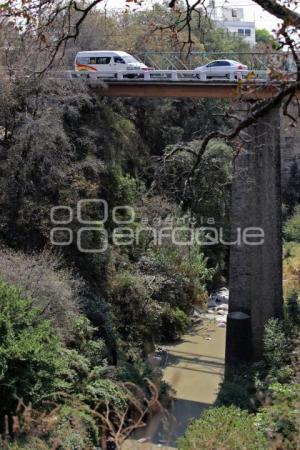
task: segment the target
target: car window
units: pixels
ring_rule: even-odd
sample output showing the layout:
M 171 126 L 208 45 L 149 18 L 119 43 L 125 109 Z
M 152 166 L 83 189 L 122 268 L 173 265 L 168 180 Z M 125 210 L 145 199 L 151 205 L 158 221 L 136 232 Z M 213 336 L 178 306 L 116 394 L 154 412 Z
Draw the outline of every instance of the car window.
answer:
M 90 58 L 88 57 L 77 57 L 76 62 L 78 64 L 89 64 L 89 62 Z
M 116 63 L 125 64 L 125 62 L 121 57 L 117 56 L 118 57 L 114 57 L 114 62 Z
M 230 66 L 230 62 L 225 60 L 221 61 L 220 60 L 218 65 L 221 66 Z
M 126 63 L 138 63 L 139 61 L 137 59 L 130 55 L 126 56 L 124 56 L 123 60 L 124 59 Z
M 218 61 L 217 61 L 207 64 L 206 68 L 207 67 L 214 67 L 218 66 Z
M 108 64 L 110 63 L 111 57 L 90 57 L 89 59 L 89 63 L 92 64 L 100 64 L 98 65 Z

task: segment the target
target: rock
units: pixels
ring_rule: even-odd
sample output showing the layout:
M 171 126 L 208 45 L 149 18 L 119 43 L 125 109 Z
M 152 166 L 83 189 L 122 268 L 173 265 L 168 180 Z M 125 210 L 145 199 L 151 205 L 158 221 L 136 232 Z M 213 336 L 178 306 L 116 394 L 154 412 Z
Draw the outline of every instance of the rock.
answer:
M 221 309 L 229 311 L 228 310 L 228 304 L 222 303 L 224 304 L 219 305 L 217 308 L 217 310 Z
M 227 316 L 221 315 L 223 316 L 220 316 L 216 317 L 216 321 L 219 322 L 227 323 Z
M 217 305 L 218 304 L 214 301 L 210 301 L 209 300 L 208 305 L 209 310 L 211 308 L 215 308 Z

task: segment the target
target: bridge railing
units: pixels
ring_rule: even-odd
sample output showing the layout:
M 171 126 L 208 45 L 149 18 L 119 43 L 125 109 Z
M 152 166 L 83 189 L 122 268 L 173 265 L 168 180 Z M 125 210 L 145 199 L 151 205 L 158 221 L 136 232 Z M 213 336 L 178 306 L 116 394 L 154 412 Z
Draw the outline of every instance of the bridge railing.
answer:
M 150 70 L 144 71 L 139 70 L 135 71 L 126 71 L 118 72 L 108 71 L 104 73 L 99 71 L 89 72 L 80 72 L 68 71 L 67 76 L 71 78 L 79 78 L 95 80 L 101 80 L 134 81 L 138 80 L 148 82 L 146 81 L 159 82 L 188 82 L 207 81 L 211 76 L 209 71 L 202 71 L 196 72 L 193 70 Z M 249 80 L 266 81 L 268 78 L 268 72 L 264 70 L 244 70 L 242 71 L 232 71 L 225 80 L 231 81 L 242 80 L 242 79 Z M 223 76 L 218 78 L 224 80 Z M 214 79 L 218 79 L 216 76 Z

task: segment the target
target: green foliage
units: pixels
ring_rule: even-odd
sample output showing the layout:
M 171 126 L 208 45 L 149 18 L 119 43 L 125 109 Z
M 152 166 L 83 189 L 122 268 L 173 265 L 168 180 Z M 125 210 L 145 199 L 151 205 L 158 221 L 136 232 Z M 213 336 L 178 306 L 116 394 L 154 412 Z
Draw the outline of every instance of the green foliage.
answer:
M 276 383 L 271 385 L 269 389 L 270 397 L 268 401 L 268 405 L 261 408 L 256 416 L 255 422 L 260 429 L 266 434 L 271 441 L 279 437 L 282 447 L 287 450 L 294 450 L 298 448 L 299 429 L 299 425 L 298 421 L 299 417 L 300 387 L 299 383 L 292 385 Z
M 283 272 L 283 277 L 285 281 L 283 285 L 284 291 L 284 298 L 287 299 L 290 293 L 294 291 L 300 292 L 300 280 L 298 276 L 300 265 L 300 243 L 291 241 L 284 243 L 284 249 Z
M 188 428 L 184 437 L 179 440 L 178 450 L 208 450 L 213 449 L 234 450 L 265 450 L 268 448 L 266 439 L 261 431 L 255 426 L 254 416 L 235 407 L 227 407 L 211 408 L 204 412 L 200 419 L 194 421 Z
M 284 235 L 286 239 L 286 240 L 291 241 L 300 242 L 300 205 L 298 205 L 295 209 L 293 215 L 289 218 L 285 224 L 284 229 Z
M 126 400 L 122 390 L 116 383 L 106 377 L 107 369 L 105 363 L 106 349 L 103 341 L 95 338 L 95 329 L 83 315 L 74 320 L 72 339 L 70 343 L 74 348 L 63 347 L 58 338 L 52 330 L 49 322 L 40 318 L 38 309 L 32 307 L 32 302 L 22 296 L 21 291 L 0 282 L 0 392 L 1 396 L 0 419 L 4 413 L 13 414 L 16 407 L 17 399 L 22 399 L 25 404 L 29 402 L 39 406 L 42 399 L 49 398 L 60 399 L 72 395 L 91 406 L 103 401 L 108 400 L 113 408 L 122 409 L 126 406 Z M 72 432 L 69 440 L 80 438 L 80 434 Z
M 125 408 L 126 400 L 120 382 L 129 380 L 144 388 L 146 377 L 158 383 L 160 395 L 165 395 L 168 388 L 161 380 L 161 371 L 149 368 L 146 357 L 157 341 L 179 338 L 191 325 L 187 315 L 193 304 L 204 305 L 207 296 L 205 287 L 216 276 L 221 279 L 225 254 L 221 247 L 205 254 L 199 245 L 181 248 L 167 244 L 154 248 L 152 240 L 145 239 L 138 248 L 117 248 L 110 242 L 107 251 L 100 254 L 78 252 L 76 240 L 79 226 L 76 210 L 79 200 L 101 198 L 107 200 L 110 212 L 114 206 L 129 205 L 137 210 L 141 204 L 147 216 L 149 203 L 157 195 L 158 216 L 165 216 L 165 204 L 169 202 L 171 216 L 182 219 L 181 200 L 186 175 L 194 163 L 187 151 L 167 164 L 166 177 L 154 187 L 153 174 L 158 172 L 156 159 L 183 141 L 194 153 L 199 150 L 201 142 L 190 137 L 224 127 L 218 117 L 219 110 L 227 105 L 223 100 L 167 99 L 103 99 L 76 80 L 54 80 L 45 76 L 38 81 L 29 79 L 23 84 L 1 81 L 0 103 L 1 152 L 0 182 L 1 242 L 16 249 L 41 251 L 48 242 L 51 228 L 50 211 L 53 206 L 65 205 L 73 209 L 73 220 L 69 225 L 74 235 L 73 244 L 61 248 L 61 268 L 43 254 L 26 255 L 5 251 L 0 262 L 0 278 L 22 289 L 22 293 L 2 283 L 0 287 L 0 332 L 0 391 L 1 397 L 0 416 L 7 412 L 11 418 L 16 404 L 14 394 L 41 407 L 41 399 L 54 399 L 59 404 L 57 425 L 49 438 L 50 449 L 56 437 L 62 449 L 90 448 L 98 439 L 93 420 L 88 409 L 107 400 L 115 413 Z M 165 26 L 177 19 L 177 11 L 156 3 L 153 8 L 136 14 L 118 13 L 106 19 L 96 11 L 88 15 L 76 42 L 67 42 L 66 60 L 79 49 L 120 47 L 131 52 L 147 50 L 181 51 L 178 41 L 171 39 L 167 31 L 154 32 L 145 40 L 145 31 L 154 22 Z M 184 200 L 183 209 L 200 221 L 201 216 L 213 216 L 218 224 L 227 221 L 231 176 L 231 148 L 217 140 L 211 142 Z M 250 47 L 242 39 L 216 27 L 203 15 L 198 27 L 199 16 L 193 13 L 192 21 L 193 49 L 207 51 L 247 51 Z M 85 220 L 98 221 L 95 232 L 83 234 L 82 247 L 88 249 L 102 246 L 104 234 L 107 230 L 110 238 L 114 228 L 110 213 L 105 225 L 99 223 L 99 211 L 96 205 L 90 205 L 83 211 Z M 24 448 L 47 448 L 46 438 L 34 435 L 24 440 Z M 160 188 L 167 198 L 163 203 L 159 201 Z M 129 217 L 124 209 L 118 216 L 123 220 Z M 106 25 L 113 33 L 98 33 Z M 147 202 L 142 198 L 143 190 L 147 193 Z M 139 225 L 135 221 L 131 226 L 135 230 Z M 75 408 L 76 402 L 85 408 Z M 11 264 L 4 262 L 8 256 Z
M 99 442 L 99 429 L 94 419 L 88 410 L 77 409 L 74 407 L 66 405 L 59 409 L 58 421 L 54 430 L 51 432 L 49 441 L 50 443 L 59 442 L 60 444 L 59 448 L 62 450 L 74 450 L 81 449 L 92 450 Z
M 93 450 L 99 443 L 99 427 L 97 422 L 90 409 L 80 402 L 72 402 L 69 404 L 67 400 L 64 405 L 59 405 L 53 410 L 41 412 L 28 407 L 24 410 L 20 407 L 17 415 L 14 416 L 14 423 L 19 425 L 14 437 L 14 444 L 9 444 L 7 448 L 11 450 L 20 449 L 25 450 L 49 450 L 54 448 L 58 448 L 62 450 L 76 450 L 80 449 L 89 450 Z
M 188 212 L 196 221 L 195 227 L 203 227 L 207 226 L 207 220 L 216 227 L 222 227 L 224 234 L 224 239 L 229 238 L 229 221 L 232 168 L 232 148 L 225 144 L 220 140 L 215 140 L 211 141 L 205 153 L 201 159 L 198 169 L 193 176 L 193 183 L 186 186 L 186 177 L 192 168 L 194 163 L 194 159 L 191 155 L 191 151 L 198 153 L 201 145 L 201 140 L 194 140 L 182 145 L 182 152 L 174 152 L 173 157 L 168 157 L 167 164 L 168 171 L 162 181 L 160 181 L 165 192 L 172 196 L 176 202 L 182 201 L 181 193 L 185 192 L 183 203 L 183 210 Z M 216 284 L 222 282 L 222 277 L 224 273 L 226 250 L 223 245 L 216 245 L 212 246 L 206 246 L 203 250 L 208 258 L 208 266 L 214 268 L 215 272 L 212 279 Z M 170 146 L 165 149 L 166 156 L 172 154 L 174 147 Z
M 276 377 L 276 375 L 280 369 L 290 362 L 290 358 L 291 342 L 289 334 L 291 332 L 286 323 L 275 319 L 270 319 L 265 327 L 264 342 L 264 359 L 267 365 L 269 372 L 272 377 Z
M 256 404 L 255 397 L 255 392 L 253 379 L 253 375 L 251 372 L 251 368 L 247 367 L 241 369 L 230 376 L 228 375 L 222 383 L 219 392 L 217 401 L 218 405 L 227 406 L 233 405 L 246 410 L 251 411 L 255 411 Z
M 205 218 L 213 218 L 217 223 L 222 222 L 228 217 L 230 198 L 230 193 L 232 170 L 232 148 L 220 140 L 212 140 L 201 160 L 199 168 L 194 175 L 193 186 L 185 186 L 185 182 L 186 176 L 193 166 L 194 160 L 191 155 L 191 151 L 196 153 L 200 150 L 201 144 L 201 140 L 195 140 L 182 145 L 183 152 L 175 152 L 171 158 L 168 158 L 168 171 L 166 176 L 163 180 L 163 187 L 167 193 L 172 186 L 170 194 L 171 196 L 175 190 L 175 199 L 180 196 L 180 192 L 185 189 L 184 207 L 189 210 L 191 215 L 199 219 L 201 216 Z M 169 146 L 165 150 L 166 156 L 172 152 L 173 147 Z M 174 184 L 177 189 L 174 189 Z
M 150 289 L 147 280 L 147 275 L 140 276 L 141 274 L 134 275 L 127 271 L 119 271 L 111 277 L 110 288 L 110 299 L 118 331 L 128 347 L 128 345 L 146 352 L 153 350 L 153 344 L 161 340 L 171 340 L 179 337 L 186 332 L 190 324 L 189 320 L 183 309 L 188 309 L 191 299 L 186 298 L 190 290 L 184 292 L 184 286 L 187 290 L 189 286 L 187 277 L 185 284 L 181 286 L 182 277 L 174 271 L 168 278 L 161 277 L 161 273 L 156 268 L 158 276 L 163 279 L 156 282 Z
M 109 204 L 110 208 L 121 205 L 122 206 L 132 206 L 136 198 L 138 192 L 137 185 L 137 181 L 128 174 L 123 174 L 120 166 L 115 166 L 110 168 L 108 172 L 107 187 L 109 190 L 106 197 Z
M 110 302 L 111 302 L 117 329 L 121 336 L 127 344 L 130 343 L 138 348 L 143 349 L 144 345 L 153 342 L 160 326 L 160 307 L 157 302 L 151 299 L 150 293 L 145 284 L 141 278 L 126 271 L 120 271 L 112 277 L 110 285 Z
M 173 307 L 178 307 L 188 313 L 192 304 L 197 304 L 202 307 L 206 300 L 206 283 L 211 280 L 214 270 L 207 267 L 207 259 L 204 255 L 200 246 L 196 243 L 190 246 L 177 246 L 166 240 L 161 246 L 152 248 L 148 257 L 143 262 L 146 271 L 151 273 L 156 272 L 161 281 L 158 285 L 154 297 L 160 302 L 165 302 L 169 304 Z M 188 236 L 180 236 L 184 240 L 189 240 Z M 186 230 L 186 225 L 184 225 L 182 230 Z
M 2 247 L 0 251 L 0 278 L 9 284 L 20 288 L 24 296 L 32 298 L 32 305 L 40 309 L 40 317 L 49 320 L 57 332 L 67 341 L 72 338 L 72 331 L 73 321 L 80 313 L 80 292 L 83 288 L 84 284 L 82 280 L 78 277 L 74 279 L 72 272 L 66 268 L 63 260 L 57 255 L 46 250 L 39 253 L 26 254 Z
M 126 398 L 124 393 L 120 387 L 114 382 L 108 379 L 100 379 L 100 376 L 104 373 L 99 373 L 95 369 L 89 376 L 88 381 L 85 387 L 84 392 L 84 397 L 85 401 L 91 404 L 96 404 L 99 400 L 104 401 L 108 401 L 111 407 L 112 408 L 120 411 L 124 409 L 126 405 Z
M 288 320 L 289 320 L 296 325 L 300 325 L 300 307 L 299 296 L 299 292 L 294 289 L 294 290 L 291 291 L 287 297 L 286 304 L 287 316 Z
M 277 50 L 279 46 L 279 45 L 275 38 L 274 37 L 268 30 L 264 29 L 256 29 L 255 32 L 255 39 L 257 44 L 261 44 L 259 43 L 265 44 L 272 47 L 272 49 Z
M 182 310 L 177 307 L 174 309 L 167 303 L 163 305 L 161 319 L 162 323 L 161 328 L 161 336 L 162 340 L 168 341 L 179 338 L 186 333 L 191 325 L 190 319 Z
M 25 438 L 18 439 L 16 443 L 8 444 L 8 449 L 11 450 L 30 450 L 34 449 L 43 450 L 52 450 L 53 446 L 49 444 L 42 439 L 35 437 L 23 437 Z
M 66 365 L 62 355 L 60 343 L 58 337 L 54 334 L 48 321 L 40 319 L 38 309 L 32 308 L 32 300 L 24 299 L 20 291 L 0 281 L 0 393 L 1 399 L 0 414 L 14 411 L 17 396 L 26 402 L 30 401 L 36 403 L 44 396 L 54 392 L 62 386 L 62 373 L 66 371 Z

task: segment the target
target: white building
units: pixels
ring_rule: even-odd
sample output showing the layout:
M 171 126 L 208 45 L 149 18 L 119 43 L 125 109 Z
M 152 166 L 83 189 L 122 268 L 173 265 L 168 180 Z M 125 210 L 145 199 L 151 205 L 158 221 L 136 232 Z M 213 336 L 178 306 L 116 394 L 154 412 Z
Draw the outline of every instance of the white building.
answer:
M 211 1 L 210 7 L 211 17 L 216 24 L 217 25 L 233 33 L 237 34 L 242 37 L 248 42 L 252 45 L 255 45 L 255 21 L 244 21 L 244 12 L 243 8 L 238 8 L 230 7 L 226 1 L 222 7 L 215 7 L 214 1 Z

